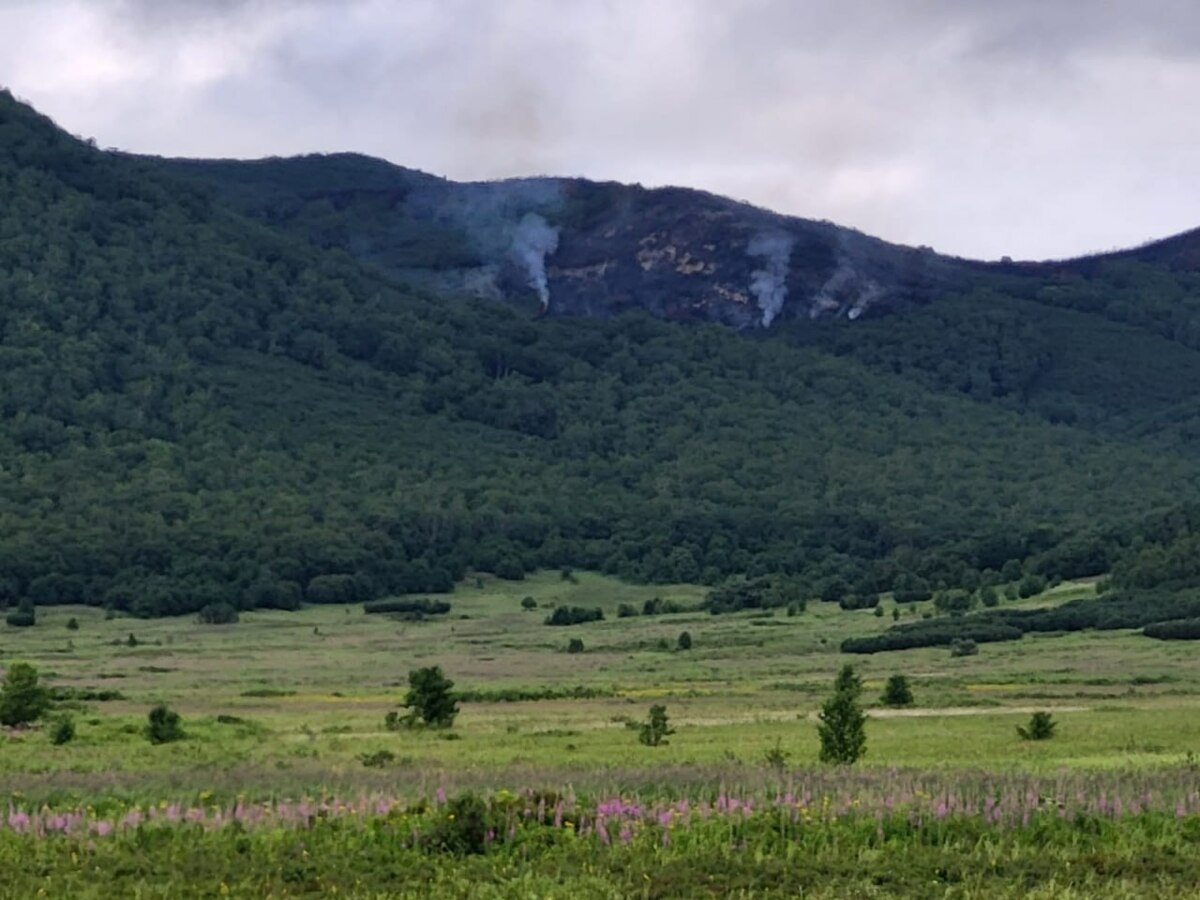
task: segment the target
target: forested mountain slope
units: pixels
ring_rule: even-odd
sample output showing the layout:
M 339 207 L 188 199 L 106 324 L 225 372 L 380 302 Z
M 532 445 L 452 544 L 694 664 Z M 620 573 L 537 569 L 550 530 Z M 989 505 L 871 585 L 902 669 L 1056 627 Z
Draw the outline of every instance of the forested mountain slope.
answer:
M 1191 272 L 1173 264 L 1119 259 L 1095 272 L 976 266 L 861 239 L 881 253 L 873 271 L 902 274 L 912 253 L 930 260 L 907 282 L 897 274 L 892 299 L 851 320 L 848 292 L 835 316 L 781 315 L 771 330 L 732 315 L 686 315 L 740 325 L 752 334 L 698 320 L 686 328 L 648 316 L 671 311 L 638 303 L 637 279 L 616 282 L 627 299 L 597 308 L 598 317 L 546 315 L 411 272 L 465 269 L 453 232 L 392 222 L 370 193 L 437 181 L 360 158 L 308 159 L 280 185 L 260 181 L 252 164 L 166 162 L 94 150 L 6 95 L 0 96 L 0 600 L 105 604 L 146 614 L 189 611 L 219 598 L 258 607 L 361 600 L 399 591 L 443 590 L 471 567 L 515 577 L 536 566 L 594 567 L 635 579 L 716 581 L 733 573 L 782 572 L 882 591 L 904 574 L 949 584 L 1012 559 L 1050 574 L 1087 574 L 1110 566 L 1148 513 L 1176 504 L 1200 485 L 1200 461 L 1190 443 L 1197 412 L 1190 390 L 1200 366 L 1188 311 L 1197 303 Z M 245 198 L 292 192 L 308 178 L 356 197 L 329 219 L 339 239 L 318 240 L 312 214 L 268 215 Z M 675 191 L 668 205 L 683 220 L 703 217 L 726 201 Z M 393 237 L 408 255 L 400 265 L 387 249 Z M 579 183 L 576 196 L 610 188 Z M 558 293 L 550 266 L 551 313 Z

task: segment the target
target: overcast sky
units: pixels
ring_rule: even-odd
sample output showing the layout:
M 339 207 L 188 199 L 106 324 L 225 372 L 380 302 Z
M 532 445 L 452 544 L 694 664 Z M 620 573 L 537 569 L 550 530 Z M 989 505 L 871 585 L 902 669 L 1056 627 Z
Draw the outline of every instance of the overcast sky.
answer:
M 800 216 L 827 219 L 896 241 L 974 257 L 1047 258 L 1130 245 L 1200 225 L 1200 3 L 1183 0 L 396 0 L 0 0 L 0 82 L 72 132 L 121 149 L 171 155 L 245 157 L 352 149 L 457 179 L 552 174 L 699 187 Z

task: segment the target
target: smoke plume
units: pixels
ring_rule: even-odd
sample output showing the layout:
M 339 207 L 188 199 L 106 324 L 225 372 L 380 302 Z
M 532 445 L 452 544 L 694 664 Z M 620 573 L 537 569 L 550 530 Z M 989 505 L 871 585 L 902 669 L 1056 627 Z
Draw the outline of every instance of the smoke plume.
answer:
M 761 324 L 765 327 L 770 325 L 780 312 L 787 295 L 786 281 L 793 238 L 781 232 L 757 234 L 747 245 L 747 255 L 763 259 L 763 267 L 752 271 L 750 289 L 756 298 L 757 304 L 762 311 Z
M 543 311 L 548 309 L 550 297 L 545 268 L 545 257 L 557 250 L 559 234 L 558 229 L 550 226 L 542 216 L 532 212 L 525 215 L 514 230 L 511 251 L 516 260 L 526 269 L 528 284 L 538 292 Z

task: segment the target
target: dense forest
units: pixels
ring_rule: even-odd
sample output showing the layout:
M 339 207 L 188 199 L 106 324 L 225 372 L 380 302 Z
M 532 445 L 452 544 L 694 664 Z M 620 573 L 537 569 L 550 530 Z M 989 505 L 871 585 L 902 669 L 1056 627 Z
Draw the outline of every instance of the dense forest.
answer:
M 722 582 L 730 576 L 789 575 L 815 597 L 971 586 L 1006 568 L 1053 578 L 1113 572 L 1114 582 L 1138 590 L 1162 589 L 1146 571 L 1194 565 L 1191 530 L 1153 533 L 1200 484 L 1200 406 L 1192 388 L 1200 374 L 1200 277 L 1184 266 L 1123 256 L 1078 269 L 980 267 L 973 282 L 885 317 L 792 322 L 750 335 L 714 324 L 676 325 L 635 311 L 607 319 L 534 317 L 519 306 L 415 286 L 376 261 L 246 213 L 214 182 L 179 175 L 177 165 L 98 150 L 0 93 L 0 605 L 88 603 L 145 615 L 178 614 L 225 602 L 241 609 L 374 600 L 408 592 L 444 592 L 471 569 L 514 579 L 543 566 L 593 568 L 634 580 Z

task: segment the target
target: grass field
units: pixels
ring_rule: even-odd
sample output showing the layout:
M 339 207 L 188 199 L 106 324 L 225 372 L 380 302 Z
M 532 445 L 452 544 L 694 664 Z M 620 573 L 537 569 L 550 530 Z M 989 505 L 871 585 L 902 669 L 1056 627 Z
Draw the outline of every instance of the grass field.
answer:
M 1139 820 L 1125 837 L 1145 859 L 1189 820 L 1167 787 L 1192 779 L 1200 749 L 1200 662 L 1186 642 L 1157 642 L 1126 631 L 1028 636 L 1019 641 L 981 646 L 979 655 L 955 658 L 942 648 L 847 657 L 836 650 L 843 638 L 876 632 L 892 624 L 890 601 L 884 617 L 812 601 L 799 615 L 690 613 L 618 619 L 617 606 L 655 597 L 692 604 L 706 592 L 697 586 L 643 587 L 580 572 L 573 582 L 547 572 L 519 583 L 472 578 L 453 595 L 450 614 L 415 622 L 365 614 L 359 606 L 244 614 L 237 625 L 211 626 L 188 619 L 107 619 L 100 610 L 75 607 L 40 609 L 37 627 L 0 631 L 0 662 L 31 661 L 51 686 L 119 692 L 119 698 L 76 703 L 77 737 L 63 746 L 51 746 L 44 728 L 6 731 L 0 739 L 0 776 L 13 810 L 126 810 L 164 804 L 284 803 L 302 798 L 383 798 L 400 805 L 469 790 L 491 798 L 501 789 L 570 791 L 573 797 L 699 798 L 726 791 L 764 801 L 828 777 L 817 762 L 816 712 L 840 666 L 851 660 L 864 676 L 869 712 L 867 753 L 858 768 L 956 797 L 983 779 L 1035 779 L 1014 792 L 1062 793 L 1065 779 L 1090 779 L 1074 795 L 1094 797 L 1138 777 L 1139 815 L 1163 815 L 1165 826 Z M 453 731 L 386 731 L 382 719 L 403 700 L 408 670 L 433 663 L 479 700 L 464 703 Z M 501 897 L 521 871 L 550 885 L 546 860 L 570 857 L 583 870 L 607 871 L 614 858 L 540 836 L 538 854 L 496 845 L 490 867 L 507 858 L 511 878 L 488 875 Z M 162 701 L 182 713 L 187 739 L 155 747 L 142 734 L 147 710 Z M 665 704 L 676 732 L 664 747 L 643 747 L 627 724 L 644 719 L 651 703 Z M 885 679 L 895 672 L 910 676 L 917 702 L 911 710 L 888 710 L 876 701 Z M 832 841 L 840 833 L 857 858 L 886 849 L 848 817 L 825 824 Z M 605 621 L 562 628 L 542 624 L 552 604 L 604 608 Z M 1059 733 L 1050 741 L 1022 742 L 1014 729 L 1040 708 L 1054 712 Z M 995 854 L 1017 857 L 1035 818 L 996 835 Z M 1068 583 L 1021 604 L 1052 604 L 1093 592 L 1091 583 Z M 609 871 L 590 895 L 580 880 L 580 896 L 628 896 L 629 884 Z M 566 688 L 588 696 L 510 702 L 503 695 Z M 1163 873 L 1153 866 L 1128 877 L 1129 897 Z M 285 882 L 254 882 L 250 872 L 240 891 L 288 893 Z M 466 871 L 442 860 L 435 867 L 451 888 Z M 0 853 L 15 852 L 25 836 L 1 829 Z M 329 825 L 351 845 L 367 826 Z M 366 766 L 361 759 L 383 749 L 395 755 L 384 767 Z M 1101 882 L 1063 881 L 1061 897 Z M 770 858 L 774 832 L 749 851 Z M 694 640 L 690 650 L 676 649 L 677 637 L 685 629 Z M 246 839 L 275 846 L 277 829 Z M 202 831 L 215 854 L 226 838 Z M 570 638 L 584 641 L 584 653 L 564 652 Z M 390 883 L 389 892 L 418 891 L 414 883 Z M 839 897 L 868 889 L 849 879 Z M 663 865 L 682 851 L 657 847 Z M 928 611 L 920 604 L 901 610 L 905 618 Z M 522 598 L 533 597 L 539 608 L 522 610 Z M 361 893 L 376 889 L 357 873 Z M 868 897 L 889 895 L 878 883 Z M 902 840 L 923 841 L 918 828 Z

